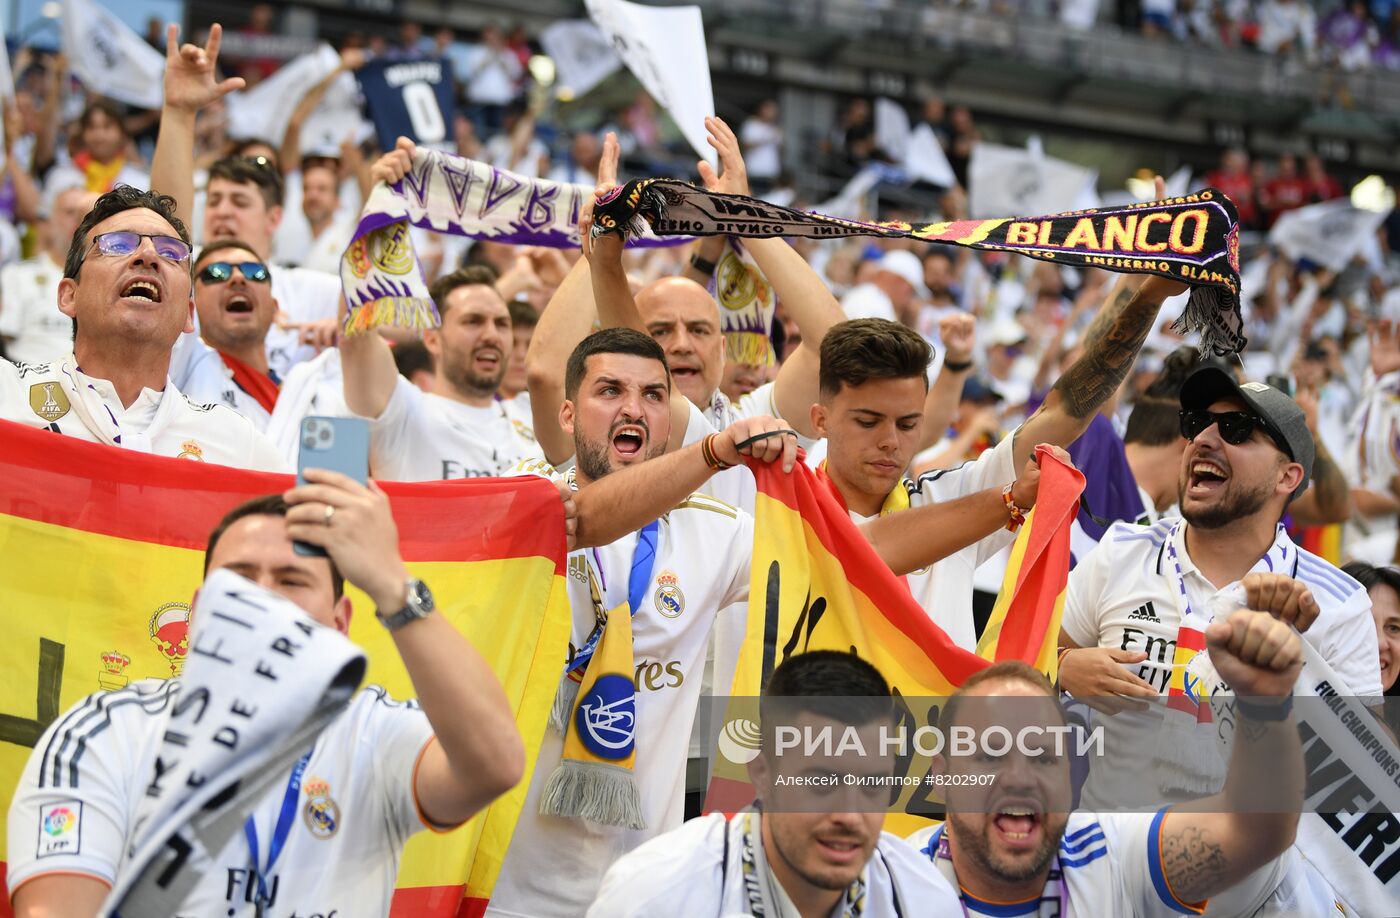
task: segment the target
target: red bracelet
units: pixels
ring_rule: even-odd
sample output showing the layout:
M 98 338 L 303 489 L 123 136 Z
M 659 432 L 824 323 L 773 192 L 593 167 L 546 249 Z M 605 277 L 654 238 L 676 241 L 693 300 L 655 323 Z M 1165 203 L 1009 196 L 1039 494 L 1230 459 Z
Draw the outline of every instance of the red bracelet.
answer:
M 711 471 L 717 472 L 734 467 L 732 465 L 721 460 L 714 449 L 714 441 L 720 434 L 712 433 L 702 439 L 701 444 L 702 457 Z
M 1002 493 L 1002 498 L 1010 517 L 1006 529 L 1011 532 L 1017 532 L 1024 521 L 1027 511 L 1016 504 L 1012 492 L 1014 483 L 1004 486 Z

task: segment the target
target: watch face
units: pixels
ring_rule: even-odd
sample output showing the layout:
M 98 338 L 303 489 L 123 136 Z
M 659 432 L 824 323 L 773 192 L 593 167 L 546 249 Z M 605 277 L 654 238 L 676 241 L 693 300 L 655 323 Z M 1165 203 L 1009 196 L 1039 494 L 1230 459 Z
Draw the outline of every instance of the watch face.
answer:
M 409 604 L 424 613 L 433 611 L 435 607 L 433 597 L 427 586 L 423 581 L 416 579 L 412 581 L 409 599 Z

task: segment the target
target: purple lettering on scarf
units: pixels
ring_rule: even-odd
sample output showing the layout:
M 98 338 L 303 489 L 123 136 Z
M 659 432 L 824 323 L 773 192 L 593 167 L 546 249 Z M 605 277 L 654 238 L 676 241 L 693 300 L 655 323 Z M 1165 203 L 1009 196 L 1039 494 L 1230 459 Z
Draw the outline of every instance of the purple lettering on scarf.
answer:
M 469 168 L 464 169 L 454 165 L 445 159 L 442 164 L 442 170 L 451 194 L 458 220 L 463 219 L 467 197 L 476 177 Z
M 536 186 L 531 189 L 529 199 L 522 213 L 521 219 L 525 225 L 535 230 L 543 230 L 552 223 L 554 216 L 554 202 L 559 190 L 558 186 L 546 188 Z
M 478 218 L 484 219 L 503 202 L 526 184 L 514 175 L 493 168 L 491 177 Z
M 419 207 L 426 207 L 431 174 L 437 159 L 436 155 L 429 155 L 403 177 L 402 184 L 407 190 L 411 191 Z

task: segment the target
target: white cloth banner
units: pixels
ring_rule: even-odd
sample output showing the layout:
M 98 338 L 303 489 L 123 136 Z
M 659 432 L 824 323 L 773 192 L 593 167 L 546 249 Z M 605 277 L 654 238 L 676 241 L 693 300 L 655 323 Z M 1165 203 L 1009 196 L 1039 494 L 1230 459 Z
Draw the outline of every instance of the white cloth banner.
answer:
M 0 99 L 13 100 L 15 93 L 15 89 L 11 64 L 6 43 L 0 39 Z M 5 34 L 3 27 L 0 23 L 0 37 Z
M 90 92 L 141 108 L 160 109 L 163 101 L 164 55 L 146 43 L 142 37 L 106 8 L 90 0 L 63 0 L 61 26 L 62 46 L 73 72 Z
M 193 611 L 189 653 L 180 681 L 179 699 L 172 707 L 150 784 L 138 805 L 124 863 L 100 914 L 173 915 L 205 871 L 213 868 L 212 857 L 242 828 L 247 814 L 274 782 L 284 782 L 294 761 L 310 748 L 321 731 L 346 708 L 363 679 L 368 664 L 364 653 L 339 632 L 315 623 L 296 605 L 227 570 L 216 570 L 206 578 Z
M 1333 271 L 1340 271 L 1357 255 L 1362 253 L 1388 215 L 1388 211 L 1378 212 L 1357 208 L 1344 198 L 1311 205 L 1283 213 L 1269 231 L 1269 241 L 1291 259 L 1304 257 Z
M 291 61 L 251 89 L 230 93 L 226 98 L 229 137 L 237 139 L 255 138 L 268 141 L 275 146 L 280 146 L 293 110 L 308 91 L 334 72 L 339 65 L 339 57 L 329 44 L 322 43 L 316 51 Z M 359 110 L 353 110 L 343 123 L 346 134 L 359 122 Z
M 969 208 L 973 219 L 995 218 L 1008 215 L 1046 214 L 1099 206 L 1095 187 L 1097 171 L 1044 155 L 1035 137 L 1026 149 L 979 142 L 973 147 L 969 165 Z
M 879 97 L 875 100 L 874 111 L 874 129 L 876 146 L 886 154 L 893 162 L 901 162 L 905 160 L 910 142 L 912 129 L 908 115 L 902 106 L 887 98 Z
M 687 140 L 702 158 L 714 165 L 718 155 L 708 144 L 703 119 L 715 113 L 707 50 L 700 6 L 656 8 L 621 0 L 585 0 L 590 17 L 608 37 L 621 58 L 658 104 L 668 112 Z
M 582 96 L 622 67 L 622 62 L 608 37 L 593 22 L 586 20 L 562 20 L 551 24 L 540 33 L 540 42 L 544 51 L 555 63 L 559 86 L 569 90 L 575 98 Z
M 908 181 L 923 181 L 949 189 L 958 183 L 938 137 L 927 123 L 922 122 L 916 127 L 911 127 L 910 119 L 902 106 L 886 98 L 876 98 L 874 109 L 874 124 L 876 145 L 901 166 Z

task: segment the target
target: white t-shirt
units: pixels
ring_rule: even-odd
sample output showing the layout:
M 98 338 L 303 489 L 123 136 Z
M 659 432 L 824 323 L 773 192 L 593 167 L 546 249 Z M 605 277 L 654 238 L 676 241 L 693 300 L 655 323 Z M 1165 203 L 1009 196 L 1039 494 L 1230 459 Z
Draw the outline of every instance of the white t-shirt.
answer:
M 6 352 L 11 360 L 21 363 L 38 363 L 61 357 L 72 350 L 72 319 L 58 310 L 58 285 L 64 269 L 52 261 L 46 253 L 34 257 L 0 269 L 0 336 L 11 340 L 6 345 Z
M 378 479 L 404 481 L 440 480 L 504 475 L 522 459 L 543 459 L 528 417 L 517 417 L 510 402 L 494 401 L 487 408 L 470 406 L 442 396 L 425 393 L 400 375 L 390 400 L 379 417 L 371 419 L 370 461 L 372 474 Z
M 54 166 L 49 172 L 45 180 L 40 209 L 43 214 L 51 213 L 57 196 L 66 190 L 73 188 L 87 188 L 87 179 L 85 173 L 64 156 L 63 161 Z M 150 189 L 150 175 L 127 159 L 112 181 L 113 188 L 119 185 L 129 185 L 142 191 Z
M 632 621 L 636 693 L 636 764 L 633 774 L 641 794 L 641 810 L 647 829 L 633 830 L 539 814 L 539 795 L 562 757 L 563 739 L 552 729 L 547 729 L 528 793 L 488 909 L 487 915 L 576 918 L 591 904 L 605 872 L 623 853 L 682 824 L 687 751 L 701 688 L 701 678 L 711 628 L 719 609 L 748 599 L 753 533 L 753 519 L 746 513 L 706 495 L 694 494 L 660 520 L 651 582 Z M 588 568 L 592 567 L 609 610 L 627 602 L 629 575 L 638 538 L 635 532 L 606 546 L 570 553 L 568 583 L 573 619 L 571 648 L 583 647 L 594 625 L 595 611 L 588 586 Z M 518 472 L 544 472 L 550 467 L 542 462 L 522 465 Z
M 217 350 L 202 340 L 197 332 L 183 333 L 172 351 L 170 376 L 177 388 L 195 402 L 207 404 L 225 405 L 249 420 L 261 432 L 266 431 L 271 414 L 262 405 L 235 382 L 233 371 L 227 366 Z
M 265 432 L 269 439 L 290 467 L 295 467 L 300 447 L 300 425 L 303 418 L 310 416 L 333 417 L 356 417 L 345 403 L 340 354 L 338 348 L 330 348 L 311 360 L 298 364 L 283 382 L 277 402 Z
M 723 814 L 713 814 L 688 821 L 680 828 L 651 840 L 622 858 L 606 873 L 601 890 L 587 914 L 592 918 L 624 918 L 682 913 L 693 918 L 712 918 L 750 914 L 751 907 L 742 875 L 743 817 L 727 820 Z M 884 831 L 867 866 L 863 915 L 867 918 L 894 918 L 898 916 L 951 916 L 959 913 L 955 889 L 909 844 Z M 756 816 L 752 827 L 754 845 L 763 843 Z
M 1061 918 L 1152 918 L 1175 915 L 1243 916 L 1290 915 L 1319 918 L 1335 911 L 1324 883 L 1298 884 L 1308 873 L 1293 849 L 1253 873 L 1226 892 L 1209 900 L 1209 909 L 1202 909 L 1203 903 L 1182 903 L 1166 880 L 1159 841 L 1165 809 L 1153 814 L 1071 814 L 1057 854 L 1064 881 L 1065 905 Z M 1040 897 L 1024 903 L 991 903 L 963 892 L 961 898 L 967 914 L 1002 918 L 1039 915 Z M 908 839 L 947 876 L 953 875 L 950 861 L 937 855 L 939 837 L 944 830 L 942 825 L 922 829 Z M 1059 898 L 1058 884 L 1051 883 L 1041 895 L 1053 901 Z
M 272 293 L 279 309 L 293 322 L 304 323 L 336 318 L 342 289 L 339 276 L 318 271 L 279 265 L 270 265 Z M 298 331 L 281 329 L 274 323 L 267 334 L 267 351 L 270 368 L 281 378 L 286 378 L 293 366 L 316 356 L 315 347 L 298 343 Z
M 251 422 L 226 406 L 196 403 L 184 395 L 168 378 L 163 392 L 145 389 L 129 407 L 124 407 L 110 382 L 85 375 L 74 368 L 68 377 L 61 359 L 45 364 L 26 365 L 0 360 L 0 417 L 91 442 L 108 443 L 161 456 L 191 459 L 256 470 L 287 471 L 280 455 Z M 85 392 L 83 404 L 73 405 L 74 391 Z M 85 411 L 94 427 L 82 418 Z
M 748 174 L 752 177 L 771 180 L 776 178 L 781 171 L 781 147 L 783 135 L 780 127 L 752 116 L 743 123 L 740 134 Z
M 1166 695 L 1182 613 L 1175 569 L 1166 551 L 1169 539 L 1174 542 L 1192 608 L 1205 612 L 1219 591 L 1198 571 L 1185 546 L 1184 524 L 1179 519 L 1164 519 L 1149 527 L 1117 522 L 1070 574 L 1062 623 L 1063 631 L 1080 647 L 1099 647 L 1145 652 L 1149 659 L 1129 669 Z M 1377 642 L 1369 595 L 1359 583 L 1329 563 L 1299 547 L 1280 529 L 1274 543 L 1251 571 L 1286 573 L 1309 587 L 1319 606 L 1319 616 L 1303 635 L 1344 681 L 1352 696 L 1373 697 L 1381 695 Z M 1082 797 L 1085 809 L 1113 809 L 1112 801 L 1138 800 L 1143 794 L 1144 775 L 1155 774 L 1161 723 L 1159 711 L 1139 715 L 1121 714 L 1101 720 L 1111 733 L 1104 757 L 1090 773 Z
M 342 259 L 354 233 L 355 225 L 353 221 L 337 218 L 319 235 L 312 237 L 305 257 L 301 263 L 303 269 L 335 276 L 338 280 Z
M 454 77 L 465 85 L 468 101 L 475 104 L 506 105 L 516 96 L 516 82 L 522 75 L 523 69 L 519 59 L 509 48 L 492 49 L 484 45 L 470 45 L 459 58 L 465 65 L 464 72 L 455 72 Z
M 358 692 L 347 709 L 318 737 L 302 778 L 295 819 L 267 886 L 274 895 L 272 914 L 388 914 L 403 845 L 410 835 L 424 827 L 414 789 L 416 765 L 433 732 L 417 704 L 395 702 L 375 685 Z M 11 892 L 38 875 L 76 872 L 112 884 L 126 866 L 124 857 L 132 821 L 150 778 L 171 708 L 179 697 L 180 680 L 147 679 L 113 692 L 99 692 L 81 701 L 47 729 L 30 756 L 10 808 L 8 822 L 8 884 Z M 249 845 L 243 833 L 236 833 L 214 859 L 220 868 L 203 875 L 180 909 L 184 915 L 253 915 Z M 288 787 L 286 780 L 275 782 L 252 812 L 263 860 Z

